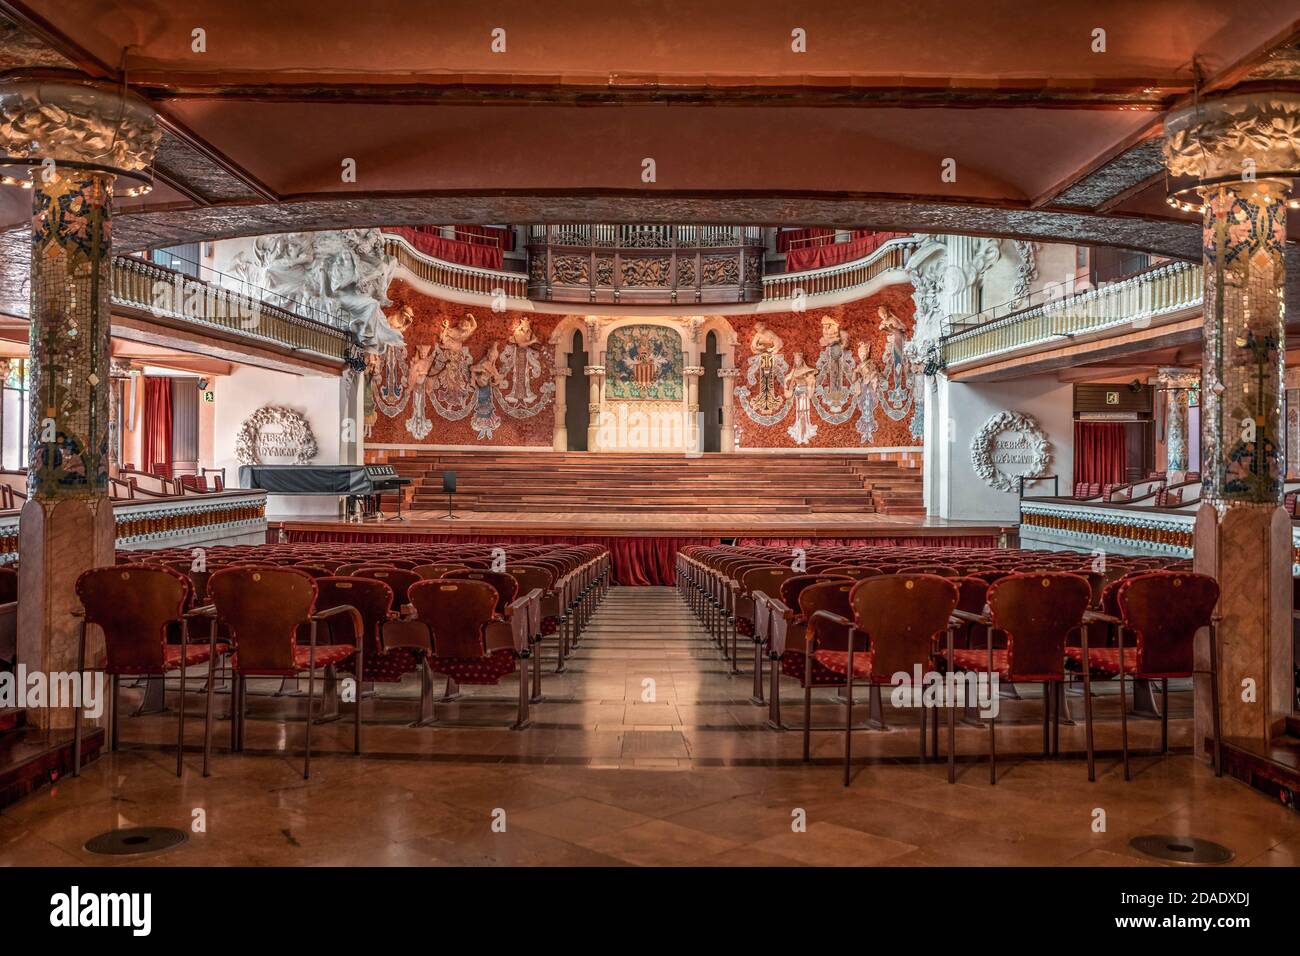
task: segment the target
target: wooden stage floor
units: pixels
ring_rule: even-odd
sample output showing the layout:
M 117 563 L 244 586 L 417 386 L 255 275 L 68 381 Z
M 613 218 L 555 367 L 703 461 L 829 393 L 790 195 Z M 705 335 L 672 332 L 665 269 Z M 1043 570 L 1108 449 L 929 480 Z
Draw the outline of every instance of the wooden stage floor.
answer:
M 986 522 L 948 520 L 923 516 L 843 513 L 739 516 L 662 512 L 651 514 L 593 513 L 579 516 L 570 512 L 532 512 L 515 515 L 502 512 L 455 511 L 456 520 L 445 520 L 445 511 L 419 511 L 404 513 L 400 521 L 387 514 L 383 520 L 350 521 L 329 517 L 267 516 L 272 537 L 279 531 L 330 531 L 482 535 L 486 534 L 647 537 L 813 537 L 834 538 L 992 536 L 1015 531 L 1015 524 L 1002 525 Z

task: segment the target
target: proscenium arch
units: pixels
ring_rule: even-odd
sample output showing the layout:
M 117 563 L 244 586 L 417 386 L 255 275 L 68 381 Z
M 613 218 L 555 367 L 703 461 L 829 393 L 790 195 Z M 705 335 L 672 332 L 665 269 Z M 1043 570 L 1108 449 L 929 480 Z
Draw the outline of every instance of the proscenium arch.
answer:
M 835 227 L 983 236 L 1053 242 L 1117 246 L 1193 261 L 1200 261 L 1201 223 L 1129 216 L 1115 217 L 1071 210 L 1036 209 L 885 199 L 876 196 L 769 193 L 678 193 L 667 190 L 601 190 L 579 195 L 533 191 L 434 195 L 342 194 L 270 203 L 213 205 L 193 208 L 142 211 L 125 198 L 115 205 L 113 234 L 114 252 L 122 254 L 181 244 L 289 232 L 426 224 L 433 222 L 587 222 L 667 224 L 689 222 Z M 25 222 L 0 231 L 0 311 L 26 316 L 31 232 Z

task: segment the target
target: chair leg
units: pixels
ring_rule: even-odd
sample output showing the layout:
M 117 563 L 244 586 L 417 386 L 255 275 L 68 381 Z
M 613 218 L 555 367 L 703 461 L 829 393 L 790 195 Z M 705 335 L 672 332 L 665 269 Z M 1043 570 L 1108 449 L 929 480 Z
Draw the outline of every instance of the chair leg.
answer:
M 783 730 L 780 707 L 780 696 L 779 692 L 781 671 L 779 660 L 773 656 L 770 661 L 769 692 L 768 698 L 769 710 L 769 717 L 768 722 L 770 727 L 775 730 Z
M 1094 746 L 1093 703 L 1091 687 L 1088 629 L 1085 625 L 1081 630 L 1081 643 L 1083 679 L 1083 690 L 1085 713 L 1088 778 L 1090 782 L 1095 782 L 1095 759 Z
M 1161 733 L 1161 750 L 1162 754 L 1168 754 L 1168 721 L 1169 693 L 1168 678 L 1161 678 L 1161 718 L 1162 722 Z
M 519 676 L 519 691 L 517 717 L 512 729 L 521 730 L 528 726 L 530 722 L 529 712 L 528 661 L 520 660 L 518 668 Z
M 846 788 L 850 785 L 851 759 L 852 724 L 854 675 L 853 670 L 853 652 L 852 643 L 850 643 L 847 682 L 847 700 L 845 706 L 844 748 L 843 784 Z M 924 735 L 921 742 L 924 748 Z
M 410 726 L 417 727 L 427 726 L 435 722 L 435 708 L 432 688 L 434 677 L 429 665 L 428 658 L 421 654 L 419 665 L 419 671 L 421 682 L 421 690 L 417 720 Z
M 1209 657 L 1211 686 L 1210 691 L 1212 715 L 1213 749 L 1213 760 L 1216 777 L 1222 777 L 1223 771 L 1219 698 L 1219 683 L 1217 663 L 1217 626 L 1212 623 L 1209 629 Z
M 1050 685 L 1045 680 L 1042 684 L 1043 703 L 1042 708 L 1042 752 L 1044 757 L 1048 756 L 1050 750 L 1049 733 L 1051 704 Z
M 82 719 L 81 706 L 74 706 L 74 736 L 73 759 L 74 766 L 73 777 L 80 775 L 82 747 Z M 80 679 L 85 680 L 85 650 L 87 625 L 83 617 L 79 629 L 78 656 L 78 672 Z
M 954 681 L 952 688 L 952 696 L 947 701 L 948 735 L 948 780 L 950 784 L 955 783 L 955 740 L 956 718 L 956 686 Z M 952 668 L 953 648 L 953 631 L 951 627 L 947 631 L 947 641 L 946 672 L 955 674 Z
M 542 669 L 541 662 L 543 642 L 540 634 L 534 644 L 532 664 L 533 677 L 532 696 L 532 702 L 539 702 L 543 699 L 542 690 Z
M 182 649 L 179 674 L 178 729 L 177 745 L 176 774 L 178 778 L 183 776 L 184 730 L 187 681 L 187 669 L 185 665 L 186 642 L 184 634 L 188 625 L 182 621 Z
M 926 762 L 928 758 L 927 745 L 927 715 L 924 703 L 922 690 L 922 699 L 919 708 L 920 750 L 920 756 L 921 762 Z
M 211 625 L 209 644 L 210 646 L 208 675 L 206 691 L 203 767 L 202 774 L 207 778 L 210 774 L 210 765 L 214 710 L 214 704 L 216 673 L 216 624 L 215 619 Z
M 990 768 L 990 785 L 996 785 L 996 775 L 996 713 L 991 713 L 989 720 L 989 746 Z M 989 680 L 992 685 L 992 677 L 995 672 L 994 667 L 993 642 L 993 626 L 986 627 Z
M 811 703 L 812 687 L 810 683 L 806 683 L 804 690 L 803 725 L 803 762 L 809 762 L 810 758 L 810 745 Z
M 1052 693 L 1052 756 L 1059 756 L 1060 750 L 1060 728 L 1061 714 L 1063 707 L 1063 685 L 1061 681 L 1052 681 L 1051 685 Z
M 362 751 L 362 729 L 361 712 L 363 696 L 361 692 L 361 683 L 364 672 L 364 651 L 363 642 L 358 641 L 355 666 L 356 674 L 354 675 L 357 683 L 354 706 L 354 755 L 360 755 Z
M 1120 711 L 1124 778 L 1126 782 L 1131 779 L 1128 740 L 1127 715 L 1126 670 L 1124 660 L 1124 643 L 1123 638 L 1124 630 L 1123 626 L 1117 627 L 1119 654 Z
M 119 745 L 119 716 L 120 675 L 114 674 L 111 679 L 111 706 L 109 722 L 109 752 L 117 752 Z
M 309 653 L 309 665 L 308 694 L 306 707 L 305 730 L 305 749 L 303 779 L 309 779 L 310 770 L 312 711 L 314 700 L 315 668 L 315 652 L 317 633 L 317 622 L 313 621 L 311 625 L 311 643 Z
M 938 756 L 938 743 L 940 719 L 938 710 L 934 708 L 932 713 L 928 713 L 923 708 L 923 713 L 930 724 L 931 738 L 930 755 L 936 759 Z

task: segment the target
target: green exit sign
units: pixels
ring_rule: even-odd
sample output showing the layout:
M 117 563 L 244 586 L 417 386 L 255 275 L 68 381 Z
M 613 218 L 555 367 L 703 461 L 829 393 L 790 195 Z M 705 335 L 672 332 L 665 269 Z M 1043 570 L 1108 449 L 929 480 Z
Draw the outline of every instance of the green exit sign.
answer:
M 203 395 L 203 401 L 210 403 L 214 402 L 215 398 L 213 390 L 206 390 L 202 393 Z

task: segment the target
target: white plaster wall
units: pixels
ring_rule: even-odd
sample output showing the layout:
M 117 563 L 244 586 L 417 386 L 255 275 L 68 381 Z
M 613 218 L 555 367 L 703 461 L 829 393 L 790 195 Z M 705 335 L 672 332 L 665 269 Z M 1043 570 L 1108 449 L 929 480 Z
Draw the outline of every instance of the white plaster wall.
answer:
M 326 376 L 297 375 L 253 367 L 239 367 L 230 375 L 213 379 L 215 395 L 213 414 L 213 454 L 215 467 L 225 467 L 228 483 L 233 487 L 239 487 L 239 464 L 234 453 L 236 439 L 245 419 L 263 405 L 278 405 L 288 407 L 302 414 L 311 426 L 319 449 L 313 463 L 336 464 L 345 462 L 342 429 L 343 410 L 340 379 Z M 268 513 L 279 515 L 293 513 L 337 513 L 337 502 L 321 502 L 311 498 L 290 498 L 286 496 L 268 496 Z M 302 510 L 309 505 L 321 505 L 320 509 Z
M 1019 519 L 1018 495 L 991 488 L 977 475 L 971 461 L 970 440 L 991 416 L 1006 410 L 1021 412 L 1034 417 L 1049 438 L 1051 457 L 1046 473 L 1059 475 L 1061 492 L 1066 494 L 1072 480 L 1073 404 L 1071 384 L 1058 382 L 1054 376 L 1037 376 L 1013 382 L 970 384 L 942 381 L 926 412 L 937 405 L 933 449 L 927 444 L 925 468 L 927 507 L 943 518 L 1013 522 Z M 1035 493 L 1051 493 L 1050 485 L 1039 484 Z

